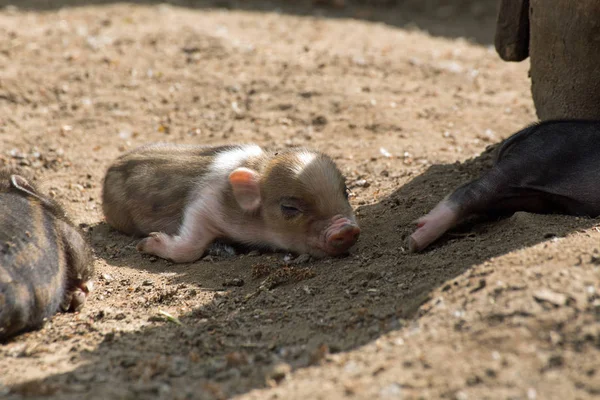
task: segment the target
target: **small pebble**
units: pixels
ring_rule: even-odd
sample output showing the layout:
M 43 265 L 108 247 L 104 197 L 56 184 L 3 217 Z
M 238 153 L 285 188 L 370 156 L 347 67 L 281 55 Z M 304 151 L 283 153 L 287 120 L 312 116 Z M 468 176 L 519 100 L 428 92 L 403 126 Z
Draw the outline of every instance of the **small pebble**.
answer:
M 549 289 L 543 289 L 534 293 L 533 296 L 537 301 L 543 302 L 547 302 L 557 306 L 562 306 L 566 304 L 568 299 L 566 295 L 548 290 Z
M 312 120 L 312 124 L 315 125 L 325 125 L 329 122 L 328 121 L 326 117 L 321 115 L 316 117 Z
M 223 286 L 228 287 L 226 286 L 231 286 L 240 287 L 244 285 L 244 280 L 240 278 L 232 278 L 234 279 L 226 280 L 227 281 L 223 282 Z
M 307 263 L 311 260 L 311 256 L 308 254 L 302 254 L 295 259 L 294 259 L 292 263 L 295 264 L 302 264 Z
M 122 320 L 126 318 L 126 314 L 124 313 L 120 313 L 114 316 L 115 321 L 116 320 Z
M 277 383 L 281 382 L 291 371 L 291 367 L 289 364 L 285 363 L 282 362 L 277 364 L 268 372 L 267 377 L 267 378 L 276 382 Z
M 356 186 L 366 188 L 370 186 L 370 184 L 367 180 L 363 179 L 360 179 L 354 182 L 355 187 Z

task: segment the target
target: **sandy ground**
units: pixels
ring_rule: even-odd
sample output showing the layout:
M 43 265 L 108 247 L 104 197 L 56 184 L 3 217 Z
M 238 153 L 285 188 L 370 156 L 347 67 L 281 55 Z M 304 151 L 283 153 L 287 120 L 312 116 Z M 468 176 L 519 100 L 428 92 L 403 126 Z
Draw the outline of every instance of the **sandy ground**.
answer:
M 600 396 L 600 264 L 598 220 L 520 213 L 499 221 L 476 220 L 454 230 L 423 254 L 407 254 L 406 241 L 417 219 L 455 187 L 479 175 L 492 161 L 487 148 L 536 119 L 529 90 L 528 63 L 501 63 L 492 47 L 496 1 L 377 1 L 377 8 L 350 1 L 343 7 L 314 6 L 306 2 L 273 3 L 248 1 L 176 2 L 169 4 L 24 0 L 0 10 L 0 165 L 15 165 L 35 174 L 42 187 L 64 203 L 71 217 L 83 227 L 96 252 L 97 288 L 82 313 L 57 315 L 40 331 L 25 334 L 0 347 L 0 395 L 11 400 L 29 396 L 57 399 L 432 399 L 585 399 Z M 359 242 L 347 258 L 320 260 L 293 259 L 283 254 L 213 254 L 193 264 L 177 265 L 137 254 L 134 239 L 107 228 L 101 212 L 100 193 L 104 172 L 114 158 L 137 145 L 158 141 L 213 144 L 253 142 L 269 146 L 308 145 L 332 155 L 346 176 L 363 231 Z M 180 325 L 160 312 L 179 318 Z

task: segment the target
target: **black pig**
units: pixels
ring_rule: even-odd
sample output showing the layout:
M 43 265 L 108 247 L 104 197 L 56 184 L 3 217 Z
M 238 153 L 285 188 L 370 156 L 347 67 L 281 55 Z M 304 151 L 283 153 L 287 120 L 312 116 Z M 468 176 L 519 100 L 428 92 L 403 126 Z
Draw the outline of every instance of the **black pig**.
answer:
M 499 148 L 493 168 L 479 178 L 460 187 L 442 201 L 431 211 L 417 221 L 418 229 L 410 236 L 409 247 L 412 252 L 421 251 L 466 217 L 476 214 L 500 214 L 509 215 L 517 211 L 541 213 L 558 213 L 594 217 L 600 215 L 600 121 L 557 120 L 538 123 L 521 130 L 506 140 Z

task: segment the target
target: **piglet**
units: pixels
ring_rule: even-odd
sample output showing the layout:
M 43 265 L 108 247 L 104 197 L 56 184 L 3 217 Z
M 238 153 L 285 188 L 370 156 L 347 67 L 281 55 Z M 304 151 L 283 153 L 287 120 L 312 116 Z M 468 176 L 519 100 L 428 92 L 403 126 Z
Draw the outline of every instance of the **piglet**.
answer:
M 206 249 L 215 239 L 220 238 L 253 247 L 283 250 L 299 253 L 307 253 L 315 257 L 334 256 L 346 253 L 357 241 L 360 230 L 349 202 L 344 178 L 332 160 L 322 153 L 305 149 L 291 149 L 280 151 L 267 151 L 256 145 L 237 145 L 217 147 L 167 144 L 154 144 L 141 147 L 123 155 L 108 169 L 103 186 L 103 209 L 107 222 L 115 228 L 130 235 L 147 236 L 138 243 L 137 249 L 141 252 L 158 256 L 178 263 L 194 261 L 202 257 Z
M 409 237 L 409 249 L 414 252 L 421 251 L 466 217 L 477 214 L 509 215 L 517 211 L 540 213 L 558 213 L 594 217 L 600 215 L 600 121 L 557 120 L 539 123 L 528 127 L 511 136 L 499 147 L 494 166 L 480 178 L 460 187 L 437 205 L 431 212 L 417 220 L 418 229 Z
M 44 195 L 24 177 L 9 169 L 2 169 L 0 173 L 0 342 L 22 332 L 37 329 L 43 326 L 44 322 L 58 311 L 77 311 L 83 307 L 87 295 L 91 289 L 94 270 L 91 250 L 78 229 L 74 227 L 59 204 L 52 199 Z

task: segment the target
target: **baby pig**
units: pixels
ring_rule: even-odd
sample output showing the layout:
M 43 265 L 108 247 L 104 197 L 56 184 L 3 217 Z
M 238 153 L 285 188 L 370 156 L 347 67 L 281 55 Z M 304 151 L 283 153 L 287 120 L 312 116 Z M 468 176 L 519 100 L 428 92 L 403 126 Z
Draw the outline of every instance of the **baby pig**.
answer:
M 76 311 L 82 307 L 91 288 L 94 270 L 91 250 L 78 229 L 73 226 L 58 203 L 43 194 L 25 178 L 8 169 L 2 169 L 0 173 L 0 341 L 22 332 L 40 328 L 44 322 L 60 309 L 64 311 Z
M 215 239 L 222 238 L 253 247 L 284 250 L 299 253 L 307 253 L 315 257 L 334 256 L 346 253 L 357 241 L 360 231 L 348 199 L 344 178 L 332 160 L 320 152 L 304 149 L 290 149 L 282 151 L 267 151 L 256 145 L 242 145 L 213 147 L 169 144 L 154 144 L 138 148 L 122 156 L 108 169 L 103 186 L 103 209 L 108 223 L 124 233 L 148 237 L 141 240 L 137 247 L 139 251 L 177 262 L 191 262 L 200 258 Z

